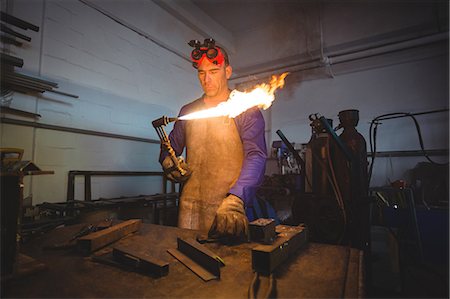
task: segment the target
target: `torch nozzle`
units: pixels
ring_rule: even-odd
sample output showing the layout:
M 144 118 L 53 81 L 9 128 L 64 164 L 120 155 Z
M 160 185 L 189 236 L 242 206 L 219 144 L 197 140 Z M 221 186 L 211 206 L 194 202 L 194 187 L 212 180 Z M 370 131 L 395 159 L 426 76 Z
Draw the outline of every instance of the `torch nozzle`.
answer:
M 172 117 L 162 116 L 162 117 L 157 119 L 151 122 L 154 128 L 165 126 L 170 123 L 178 120 L 178 118 L 176 117 Z

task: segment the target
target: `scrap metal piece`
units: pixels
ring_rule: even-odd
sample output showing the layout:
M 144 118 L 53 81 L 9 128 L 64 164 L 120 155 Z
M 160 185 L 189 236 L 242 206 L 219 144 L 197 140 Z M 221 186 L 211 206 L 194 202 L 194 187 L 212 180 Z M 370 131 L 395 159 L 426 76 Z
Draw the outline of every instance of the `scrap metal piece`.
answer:
M 169 265 L 167 262 L 159 260 L 147 253 L 143 253 L 124 246 L 117 246 L 113 248 L 113 256 L 114 260 L 121 264 L 125 265 L 138 272 L 146 273 L 151 274 L 158 277 L 166 276 L 169 271 Z
M 110 227 L 100 231 L 95 232 L 85 236 L 78 238 L 77 243 L 78 250 L 83 254 L 87 255 L 96 250 L 107 245 L 116 241 L 129 234 L 138 231 L 142 223 L 142 219 L 132 219 Z
M 252 268 L 257 272 L 265 274 L 270 274 L 282 263 L 290 256 L 294 254 L 298 249 L 307 243 L 308 237 L 307 228 L 302 225 L 297 226 L 277 225 L 276 230 L 278 236 L 274 243 L 270 245 L 260 245 L 252 249 Z
M 207 248 L 192 239 L 188 239 L 184 240 L 180 238 L 177 238 L 178 249 L 169 249 L 168 252 L 182 263 L 201 278 L 205 281 L 209 281 L 215 279 L 220 279 L 220 266 L 224 264 L 221 258 L 216 254 L 211 251 Z
M 276 233 L 275 228 L 276 227 L 274 219 L 259 218 L 259 219 L 253 221 L 249 223 L 249 232 L 251 241 L 266 244 L 272 244 L 276 237 Z

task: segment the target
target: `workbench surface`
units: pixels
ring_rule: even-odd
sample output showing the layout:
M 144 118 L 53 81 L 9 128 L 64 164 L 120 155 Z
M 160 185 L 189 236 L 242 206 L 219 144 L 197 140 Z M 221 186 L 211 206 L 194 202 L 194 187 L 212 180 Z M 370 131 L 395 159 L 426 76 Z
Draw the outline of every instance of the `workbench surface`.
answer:
M 226 265 L 222 267 L 220 280 L 204 281 L 168 253 L 166 249 L 177 248 L 177 237 L 188 238 L 195 238 L 198 232 L 172 227 L 147 224 L 143 224 L 138 232 L 119 241 L 95 254 L 105 254 L 114 246 L 119 244 L 129 246 L 152 253 L 154 257 L 169 263 L 169 275 L 156 278 L 92 261 L 91 257 L 83 257 L 75 249 L 55 250 L 43 250 L 43 246 L 65 242 L 80 229 L 80 225 L 58 228 L 23 245 L 19 251 L 46 265 L 46 269 L 20 278 L 7 280 L 2 283 L 2 297 L 55 298 L 196 298 L 247 298 L 249 286 L 254 275 L 251 266 L 251 249 L 259 244 L 251 243 L 229 246 L 211 243 L 205 245 L 223 259 Z M 276 280 L 276 298 L 319 298 L 359 297 L 363 296 L 361 251 L 341 246 L 313 243 L 309 243 L 275 270 L 274 276 Z M 268 277 L 261 277 L 261 289 L 257 297 L 261 298 L 268 285 Z

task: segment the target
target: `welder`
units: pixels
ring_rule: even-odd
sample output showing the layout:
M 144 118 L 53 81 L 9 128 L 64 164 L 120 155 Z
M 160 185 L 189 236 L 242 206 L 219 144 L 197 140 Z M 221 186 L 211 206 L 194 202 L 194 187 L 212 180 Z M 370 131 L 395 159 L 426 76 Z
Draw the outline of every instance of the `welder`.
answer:
M 161 150 L 160 161 L 169 179 L 183 183 L 179 206 L 178 227 L 206 231 L 210 238 L 228 238 L 238 240 L 246 239 L 248 232 L 248 222 L 255 218 L 253 204 L 256 187 L 263 181 L 266 160 L 265 125 L 261 112 L 255 106 L 234 118 L 226 116 L 192 120 L 179 120 L 175 122 L 173 129 L 169 135 L 170 142 L 177 156 L 181 155 L 186 148 L 186 160 L 181 167 L 188 170 L 189 176 L 183 176 L 174 166 L 173 160 Z M 227 52 L 212 39 L 205 39 L 203 43 L 197 40 L 190 41 L 189 45 L 194 48 L 190 56 L 194 69 L 196 69 L 199 81 L 204 93 L 201 97 L 182 107 L 179 116 L 214 107 L 228 99 L 231 91 L 228 82 L 232 74 L 232 69 Z

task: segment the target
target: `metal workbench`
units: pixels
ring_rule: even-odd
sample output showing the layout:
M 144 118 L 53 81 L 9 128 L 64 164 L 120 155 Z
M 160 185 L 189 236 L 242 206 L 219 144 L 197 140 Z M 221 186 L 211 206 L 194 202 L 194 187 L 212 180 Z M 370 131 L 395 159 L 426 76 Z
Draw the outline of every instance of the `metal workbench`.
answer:
M 75 250 L 65 250 L 53 251 L 43 250 L 43 246 L 64 242 L 79 229 L 80 225 L 58 228 L 33 240 L 21 247 L 21 252 L 46 265 L 46 269 L 36 273 L 3 282 L 2 297 L 53 298 L 172 298 L 247 298 L 247 291 L 253 277 L 251 265 L 251 250 L 257 243 L 248 243 L 235 246 L 228 246 L 216 244 L 204 244 L 224 260 L 226 265 L 221 267 L 221 279 L 205 282 L 168 253 L 167 249 L 176 248 L 176 237 L 188 238 L 197 236 L 197 232 L 173 227 L 143 224 L 138 233 L 118 241 L 114 245 L 118 244 L 132 246 L 139 250 L 150 252 L 156 258 L 169 262 L 169 275 L 158 278 L 123 270 L 112 266 L 94 262 L 91 257 L 83 257 Z M 363 297 L 362 254 L 360 250 L 339 246 L 314 243 L 310 243 L 290 258 L 275 271 L 277 298 L 316 298 Z M 106 253 L 110 248 L 105 248 L 94 254 Z M 266 282 L 263 276 L 261 280 L 261 288 Z

